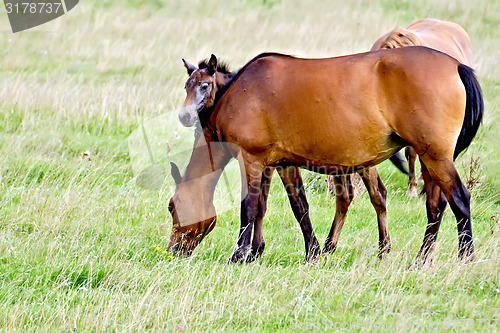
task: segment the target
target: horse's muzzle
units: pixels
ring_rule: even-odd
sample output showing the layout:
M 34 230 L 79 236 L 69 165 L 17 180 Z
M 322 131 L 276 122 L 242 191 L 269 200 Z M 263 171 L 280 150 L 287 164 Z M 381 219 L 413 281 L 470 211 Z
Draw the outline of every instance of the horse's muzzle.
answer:
M 178 242 L 171 246 L 167 247 L 167 251 L 177 257 L 188 257 L 192 255 L 193 250 L 188 248 L 185 243 L 183 247 L 183 244 Z
M 188 106 L 184 106 L 179 113 L 179 120 L 183 126 L 188 127 L 192 127 L 196 122 L 198 118 L 198 116 L 195 108 L 193 104 Z

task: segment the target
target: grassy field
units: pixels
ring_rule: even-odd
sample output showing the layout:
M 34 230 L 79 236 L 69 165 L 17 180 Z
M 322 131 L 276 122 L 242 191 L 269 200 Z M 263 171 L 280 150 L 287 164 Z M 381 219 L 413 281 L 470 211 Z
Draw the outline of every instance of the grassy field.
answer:
M 500 154 L 497 147 L 500 140 L 500 2 L 493 0 L 461 1 L 372 1 L 226 0 L 159 1 L 106 0 L 97 2 L 85 1 L 67 15 L 33 32 L 11 34 L 4 25 L 0 38 L 0 154 L 0 281 L 0 331 L 49 331 L 201 331 L 272 331 L 344 329 L 348 331 L 500 331 L 500 237 Z M 388 190 L 388 207 L 392 252 L 382 262 L 376 258 L 377 245 L 376 216 L 365 191 L 353 201 L 336 254 L 321 258 L 316 265 L 304 264 L 303 239 L 278 179 L 273 181 L 265 223 L 266 249 L 261 260 L 249 265 L 226 265 L 226 261 L 234 249 L 239 225 L 239 201 L 232 203 L 220 188 L 216 203 L 220 213 L 217 227 L 188 260 L 175 258 L 164 251 L 172 227 L 167 205 L 173 189 L 169 180 L 157 190 L 138 187 L 135 177 L 151 163 L 140 138 L 143 127 L 151 137 L 153 159 L 160 161 L 170 150 L 183 154 L 192 142 L 192 130 L 179 125 L 175 112 L 183 104 L 186 75 L 181 57 L 194 63 L 215 53 L 235 70 L 262 51 L 277 51 L 305 57 L 323 57 L 366 51 L 378 37 L 398 25 L 405 26 L 423 16 L 456 21 L 468 31 L 473 44 L 476 68 L 485 96 L 485 121 L 474 143 L 456 162 L 463 179 L 478 180 L 471 191 L 473 228 L 477 259 L 465 267 L 458 262 L 456 221 L 448 208 L 444 216 L 433 265 L 420 270 L 407 270 L 421 243 L 426 223 L 424 198 L 406 198 L 406 178 L 389 163 L 383 163 L 379 170 Z M 323 177 L 305 174 L 313 224 L 321 243 L 326 238 L 335 210 L 333 197 L 326 190 Z M 0 16 L 3 24 L 8 20 L 4 11 Z

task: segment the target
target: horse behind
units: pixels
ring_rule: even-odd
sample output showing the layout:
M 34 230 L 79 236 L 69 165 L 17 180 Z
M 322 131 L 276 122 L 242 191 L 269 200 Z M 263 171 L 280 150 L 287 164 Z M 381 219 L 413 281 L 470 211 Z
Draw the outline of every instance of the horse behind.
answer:
M 473 57 L 471 41 L 466 31 L 458 24 L 451 22 L 427 18 L 418 20 L 411 24 L 406 28 L 398 27 L 378 39 L 371 48 L 372 51 L 410 46 L 425 46 L 443 52 L 456 59 L 461 63 L 471 67 L 473 66 Z

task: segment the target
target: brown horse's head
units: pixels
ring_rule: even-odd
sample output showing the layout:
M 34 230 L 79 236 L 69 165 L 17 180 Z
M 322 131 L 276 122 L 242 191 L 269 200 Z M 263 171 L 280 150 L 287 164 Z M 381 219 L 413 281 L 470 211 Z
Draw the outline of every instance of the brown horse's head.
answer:
M 172 175 L 177 184 L 176 190 L 173 196 L 170 200 L 168 208 L 171 214 L 173 221 L 173 225 L 170 240 L 166 249 L 178 255 L 189 256 L 205 236 L 212 231 L 216 223 L 216 213 L 215 208 L 209 194 L 204 185 L 211 182 L 209 175 L 190 181 L 182 180 L 178 169 L 176 165 L 172 163 Z
M 179 114 L 179 119 L 182 125 L 186 127 L 191 127 L 199 120 L 198 115 L 202 110 L 213 106 L 216 98 L 216 94 L 219 89 L 229 82 L 232 75 L 223 64 L 218 64 L 217 59 L 213 53 L 208 61 L 202 61 L 197 67 L 189 63 L 183 59 L 184 64 L 190 77 L 185 84 L 186 94 L 186 98 L 182 108 Z

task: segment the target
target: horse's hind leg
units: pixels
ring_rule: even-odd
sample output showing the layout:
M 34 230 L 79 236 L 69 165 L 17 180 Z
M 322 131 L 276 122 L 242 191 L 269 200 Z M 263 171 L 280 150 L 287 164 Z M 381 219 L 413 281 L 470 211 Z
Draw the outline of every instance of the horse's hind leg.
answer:
M 439 186 L 431 178 L 428 170 L 425 165 L 421 163 L 422 174 L 424 179 L 424 187 L 426 194 L 426 206 L 428 222 L 425 232 L 423 243 L 418 253 L 416 265 L 419 266 L 432 259 L 432 255 L 440 226 L 447 203 L 446 199 Z
M 376 167 L 369 168 L 365 168 L 363 171 L 359 172 L 368 191 L 371 202 L 376 212 L 377 216 L 379 236 L 379 250 L 378 257 L 381 258 L 390 251 L 391 246 L 388 228 L 387 215 L 386 203 L 387 191 L 379 175 Z
M 417 180 L 415 172 L 415 164 L 417 156 L 416 151 L 411 147 L 406 147 L 405 152 L 405 156 L 408 162 L 409 172 L 409 177 L 407 195 L 411 197 L 415 197 L 418 196 L 417 187 Z
M 258 212 L 254 226 L 254 232 L 251 249 L 251 254 L 246 258 L 247 262 L 253 261 L 259 258 L 262 254 L 264 250 L 265 246 L 265 242 L 263 228 L 263 219 L 267 209 L 267 200 L 269 192 L 272 175 L 275 168 L 269 167 L 263 170 L 261 184 L 261 189 L 258 206 Z
M 348 208 L 354 196 L 352 183 L 351 180 L 351 175 L 333 176 L 335 197 L 336 201 L 336 213 L 328 236 L 325 242 L 324 249 L 324 253 L 333 253 L 336 249 L 341 230 L 345 221 Z
M 320 253 L 320 245 L 314 233 L 312 225 L 309 216 L 309 206 L 307 201 L 299 168 L 292 167 L 282 168 L 281 167 L 276 169 L 280 177 L 287 192 L 292 210 L 296 218 L 299 223 L 304 237 L 306 256 L 306 261 L 313 261 Z
M 458 236 L 459 242 L 459 258 L 463 260 L 468 260 L 472 259 L 474 251 L 472 235 L 471 219 L 470 214 L 470 195 L 461 180 L 451 158 L 443 160 L 432 159 L 428 154 L 420 156 L 421 162 L 428 172 L 432 181 L 438 185 L 448 201 L 457 221 Z M 439 228 L 439 224 L 432 225 L 434 221 L 429 219 L 428 224 L 428 228 L 435 228 L 435 235 Z M 444 207 L 443 200 L 440 195 L 439 203 Z

